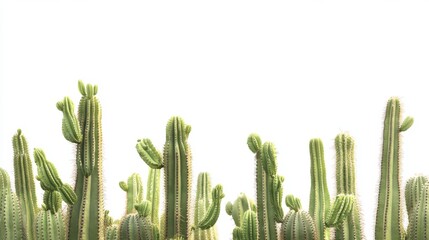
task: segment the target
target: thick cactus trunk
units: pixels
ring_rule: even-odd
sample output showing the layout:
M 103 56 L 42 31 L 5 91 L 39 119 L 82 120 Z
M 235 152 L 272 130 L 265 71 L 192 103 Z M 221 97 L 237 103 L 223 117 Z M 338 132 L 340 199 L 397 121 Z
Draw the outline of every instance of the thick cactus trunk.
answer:
M 16 194 L 20 202 L 22 211 L 24 228 L 25 228 L 25 232 L 28 239 L 34 239 L 35 234 L 34 227 L 35 220 L 37 212 L 37 200 L 35 190 L 35 185 L 31 161 L 28 149 L 28 145 L 26 139 L 19 128 L 17 132 L 13 137 L 14 161 L 14 168 L 15 186 Z

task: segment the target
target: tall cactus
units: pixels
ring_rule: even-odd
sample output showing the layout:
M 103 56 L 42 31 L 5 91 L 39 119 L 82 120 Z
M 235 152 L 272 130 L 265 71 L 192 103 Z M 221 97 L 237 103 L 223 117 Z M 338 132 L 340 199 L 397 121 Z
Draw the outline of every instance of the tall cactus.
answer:
M 277 175 L 277 167 L 276 150 L 274 144 L 266 141 L 262 146 L 260 137 L 256 134 L 251 134 L 248 138 L 247 143 L 249 148 L 256 156 L 256 178 L 257 200 L 258 233 L 259 239 L 277 239 L 278 235 L 277 231 L 276 222 L 280 224 L 283 220 L 283 210 L 281 205 L 282 193 L 282 183 L 284 179 L 282 176 Z
M 122 190 L 126 192 L 126 214 L 134 213 L 135 211 L 135 204 L 140 204 L 143 200 L 143 187 L 140 175 L 138 173 L 134 173 L 128 178 L 127 182 L 121 181 L 119 184 Z
M 336 159 L 336 186 L 337 194 L 352 194 L 356 196 L 355 162 L 354 159 L 354 139 L 348 134 L 342 133 L 337 135 L 335 139 Z M 335 239 L 348 240 L 359 240 L 363 239 L 360 211 L 357 199 L 355 199 L 355 203 L 352 212 L 345 221 L 335 232 Z
M 166 141 L 164 147 L 163 159 L 150 140 L 146 139 L 140 140 L 137 144 L 136 148 L 142 159 L 147 163 L 149 167 L 157 169 L 164 167 L 164 179 L 165 195 L 166 199 L 165 204 L 165 224 L 160 224 L 166 227 L 165 228 L 163 236 L 168 239 L 170 238 L 181 237 L 188 239 L 190 235 L 191 226 L 190 217 L 191 183 L 191 155 L 190 148 L 187 142 L 191 128 L 179 117 L 172 117 L 169 121 L 166 128 Z
M 159 228 L 159 212 L 160 190 L 160 169 L 154 169 L 150 168 L 147 183 L 147 187 L 146 200 L 150 202 L 151 202 L 151 207 L 152 207 L 150 216 L 151 220 L 152 223 Z
M 35 189 L 35 184 L 33 174 L 32 165 L 29 153 L 27 141 L 25 137 L 22 133 L 21 129 L 18 129 L 16 134 L 13 136 L 14 162 L 15 191 L 21 205 L 24 226 L 26 235 L 28 239 L 34 239 L 35 233 L 33 225 L 34 225 L 37 212 L 37 201 Z
M 75 186 L 75 191 L 77 195 L 77 203 L 69 207 L 68 233 L 69 239 L 104 239 L 104 212 L 103 189 L 102 164 L 102 139 L 101 116 L 101 109 L 100 104 L 96 96 L 98 89 L 97 85 L 93 86 L 90 84 L 85 85 L 82 81 L 79 81 L 78 87 L 82 97 L 79 104 L 78 113 L 78 121 L 74 121 L 73 104 L 71 101 L 65 100 L 57 104 L 57 108 L 63 112 L 65 118 L 70 120 L 63 120 L 63 134 L 67 140 L 77 143 L 76 162 L 77 166 Z M 65 111 L 66 108 L 71 111 Z M 80 133 L 83 136 L 79 137 Z
M 201 221 L 202 221 L 209 207 L 212 202 L 212 196 L 211 191 L 212 191 L 210 175 L 206 172 L 198 174 L 197 186 L 197 190 L 195 202 L 194 215 L 194 224 L 197 225 Z M 212 240 L 217 239 L 217 232 L 215 227 L 204 230 L 197 228 L 193 231 L 194 240 Z
M 282 224 L 280 234 L 280 239 L 285 240 L 317 240 L 318 238 L 316 232 L 315 225 L 310 214 L 306 212 L 301 209 L 301 204 L 300 200 L 292 195 L 287 195 L 285 200 L 287 206 L 291 209 L 286 215 Z
M 310 203 L 309 212 L 313 219 L 315 223 L 316 230 L 319 240 L 329 239 L 329 229 L 325 225 L 326 216 L 327 216 L 329 212 L 330 202 L 330 197 L 327 185 L 325 164 L 324 157 L 324 153 L 323 144 L 321 140 L 316 138 L 317 139 L 312 139 L 311 138 L 309 148 L 310 146 L 311 167 L 311 180 Z
M 26 237 L 22 220 L 22 215 L 19 201 L 16 195 L 11 189 L 9 176 L 5 170 L 0 168 L 0 240 L 22 240 L 26 239 Z
M 405 238 L 405 233 L 402 220 L 400 177 L 400 161 L 399 157 L 400 147 L 400 141 L 399 136 L 400 132 L 406 131 L 413 124 L 413 119 L 409 117 L 406 118 L 402 124 L 400 124 L 401 118 L 401 112 L 399 99 L 395 98 L 391 98 L 387 103 L 384 123 L 383 138 L 383 144 L 381 164 L 381 172 L 376 219 L 375 232 L 375 240 L 400 240 Z

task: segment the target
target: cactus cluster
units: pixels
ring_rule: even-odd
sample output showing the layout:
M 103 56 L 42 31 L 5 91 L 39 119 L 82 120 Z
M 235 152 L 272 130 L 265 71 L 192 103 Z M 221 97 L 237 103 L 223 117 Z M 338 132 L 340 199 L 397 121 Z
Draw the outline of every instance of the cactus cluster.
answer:
M 166 128 L 166 138 L 163 151 L 159 152 L 148 138 L 137 140 L 136 151 L 149 168 L 146 188 L 139 173 L 132 173 L 127 180 L 119 182 L 119 186 L 124 192 L 126 206 L 122 218 L 114 220 L 104 208 L 101 108 L 97 95 L 99 87 L 79 81 L 78 88 L 82 96 L 76 113 L 71 99 L 67 96 L 55 106 L 63 113 L 62 132 L 65 139 L 76 145 L 76 173 L 74 187 L 62 181 L 53 163 L 48 160 L 43 150 L 34 148 L 34 162 L 37 167 L 37 176 L 34 177 L 27 140 L 20 129 L 12 138 L 15 191 L 13 191 L 8 173 L 0 167 L 0 240 L 32 240 L 69 239 L 90 240 L 94 239 L 121 240 L 147 239 L 151 240 L 170 239 L 217 240 L 218 234 L 215 225 L 221 213 L 222 200 L 225 196 L 222 185 L 212 186 L 209 172 L 199 173 L 195 196 L 192 187 L 192 159 L 188 139 L 192 128 L 176 115 L 168 121 Z M 311 186 L 308 212 L 303 209 L 299 198 L 289 194 L 283 199 L 283 187 L 284 177 L 278 173 L 277 152 L 273 142 L 263 142 L 257 134 L 251 133 L 247 139 L 247 145 L 255 157 L 255 169 L 256 203 L 241 192 L 235 201 L 226 203 L 225 208 L 227 214 L 231 216 L 235 225 L 231 232 L 232 240 L 274 240 L 278 239 L 303 240 L 364 240 L 360 206 L 357 196 L 355 171 L 354 140 L 349 134 L 341 133 L 335 137 L 336 167 L 336 197 L 331 199 L 326 174 L 323 140 L 317 138 L 311 139 L 309 145 Z M 375 226 L 375 240 L 429 240 L 429 177 L 417 176 L 408 180 L 405 187 L 405 204 L 409 223 L 406 228 L 403 223 L 402 196 L 400 166 L 400 135 L 412 126 L 414 118 L 408 117 L 401 123 L 401 106 L 398 98 L 390 98 L 387 104 L 384 123 L 380 181 Z M 42 205 L 37 204 L 35 179 L 39 181 L 40 188 L 44 191 Z M 163 168 L 164 208 L 160 213 L 161 172 Z M 290 210 L 285 214 L 283 208 L 283 201 Z M 63 212 L 63 201 L 67 206 L 67 210 Z

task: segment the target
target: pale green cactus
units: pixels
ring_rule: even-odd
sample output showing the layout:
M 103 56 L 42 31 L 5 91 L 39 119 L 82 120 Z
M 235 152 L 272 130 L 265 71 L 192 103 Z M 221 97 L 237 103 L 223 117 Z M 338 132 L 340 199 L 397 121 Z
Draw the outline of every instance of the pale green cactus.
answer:
M 152 224 L 156 225 L 159 229 L 159 212 L 160 190 L 160 169 L 154 169 L 150 168 L 147 183 L 147 187 L 146 200 L 150 202 L 151 202 L 151 216 L 150 216 Z
M 258 231 L 259 239 L 277 239 L 278 234 L 277 231 L 276 222 L 280 224 L 283 220 L 283 210 L 281 206 L 282 192 L 282 184 L 285 179 L 281 176 L 277 175 L 277 167 L 276 150 L 274 144 L 269 142 L 262 143 L 260 137 L 256 134 L 251 134 L 248 138 L 247 143 L 250 150 L 255 153 L 256 165 L 256 180 L 257 202 Z
M 22 220 L 22 214 L 20 204 L 17 196 L 11 189 L 9 176 L 5 170 L 0 168 L 0 240 L 22 240 L 26 239 L 25 231 L 24 226 Z
M 405 191 L 406 209 L 407 207 L 408 220 L 409 224 L 412 220 L 412 218 L 413 212 L 421 198 L 421 195 L 423 191 L 423 189 L 425 185 L 429 181 L 428 177 L 424 176 L 416 176 L 418 177 L 413 177 L 408 180 L 406 184 Z
M 242 232 L 241 230 L 243 240 L 256 240 L 261 239 L 257 236 L 259 236 L 258 232 L 257 219 L 257 213 L 251 210 L 247 210 L 244 214 L 243 219 L 242 228 L 241 226 Z
M 106 228 L 105 233 L 105 239 L 108 240 L 119 240 L 119 228 L 117 224 L 112 224 L 112 225 Z
M 214 226 L 219 216 L 221 207 L 221 201 L 224 196 L 223 189 L 221 185 L 216 185 L 213 189 L 211 195 L 212 193 L 212 200 L 206 211 L 202 217 L 198 222 L 197 227 L 203 230 L 206 230 Z
M 57 211 L 53 214 L 50 210 L 42 209 L 37 215 L 37 220 L 35 225 L 36 233 L 36 240 L 66 240 L 66 234 L 64 220 L 61 211 Z
M 286 215 L 282 224 L 280 234 L 280 239 L 285 240 L 317 240 L 318 238 L 316 232 L 315 225 L 312 218 L 309 213 L 306 212 L 301 209 L 301 204 L 300 200 L 292 195 L 287 195 L 285 199 L 287 205 L 290 209 Z
M 240 193 L 239 197 L 233 202 L 235 203 L 228 202 L 226 206 L 226 211 L 228 215 L 232 216 L 236 226 L 239 227 L 242 225 L 242 221 L 244 214 L 247 210 L 251 210 L 256 212 L 256 206 L 253 200 L 249 199 L 244 193 Z
M 336 159 L 336 184 L 337 194 L 352 194 L 356 196 L 356 181 L 355 172 L 354 149 L 354 139 L 348 134 L 342 133 L 337 135 L 335 139 Z M 360 208 L 356 198 L 355 199 L 355 203 L 351 214 L 347 218 L 344 223 L 335 230 L 335 239 L 342 240 L 361 240 L 364 238 L 362 230 Z
M 425 183 L 421 192 L 417 205 L 415 206 L 411 216 L 407 233 L 407 240 L 429 240 L 429 223 L 428 218 L 429 220 L 429 183 Z
M 335 199 L 334 203 L 330 207 L 328 215 L 326 217 L 325 225 L 329 228 L 337 228 L 342 225 L 345 219 L 349 216 L 352 211 L 354 207 L 355 199 L 354 195 L 348 194 L 338 194 Z
M 26 237 L 29 239 L 33 239 L 35 235 L 34 225 L 37 212 L 37 201 L 35 189 L 35 184 L 33 174 L 32 165 L 28 148 L 28 144 L 26 138 L 22 133 L 21 129 L 18 129 L 12 140 L 13 144 L 14 156 L 14 166 L 15 188 L 16 194 L 20 202 L 22 211 L 23 221 Z
M 139 174 L 138 173 L 134 173 L 128 178 L 127 182 L 121 181 L 119 184 L 122 190 L 126 192 L 126 214 L 128 214 L 136 212 L 135 208 L 134 207 L 135 205 L 141 203 L 143 200 L 143 186 L 141 178 Z
M 67 140 L 73 143 L 80 143 L 82 140 L 82 135 L 80 125 L 78 120 L 74 112 L 74 105 L 72 101 L 69 97 L 65 97 L 63 101 L 61 101 L 57 102 L 57 109 L 63 112 L 62 129 L 63 135 L 66 139 Z
M 105 235 L 104 232 L 104 211 L 102 163 L 102 139 L 101 116 L 101 109 L 100 104 L 96 96 L 98 89 L 97 85 L 85 84 L 79 80 L 78 88 L 82 95 L 78 109 L 78 122 L 82 136 L 82 140 L 77 144 L 76 161 L 77 167 L 76 174 L 75 189 L 77 196 L 76 204 L 69 207 L 68 216 L 68 236 L 70 240 L 80 239 L 103 239 Z M 64 137 L 78 135 L 77 124 L 72 120 L 66 120 L 71 123 L 65 126 L 63 120 L 63 129 L 68 130 Z M 64 101 L 62 110 L 65 118 L 69 118 L 72 112 L 66 114 L 65 110 L 68 102 Z
M 119 229 L 119 238 L 122 240 L 155 240 L 153 226 L 150 220 L 151 203 L 148 201 L 144 201 L 141 203 L 136 205 L 135 207 L 138 213 L 136 214 L 129 214 L 124 217 L 121 222 Z
M 197 190 L 195 202 L 194 215 L 194 225 L 197 226 L 203 221 L 203 219 L 208 211 L 209 207 L 213 201 L 211 191 L 212 191 L 210 175 L 206 172 L 198 174 L 197 186 Z M 193 229 L 193 240 L 212 240 L 217 239 L 217 232 L 214 227 L 204 230 L 198 227 Z
M 402 221 L 402 217 L 401 200 L 400 196 L 401 192 L 400 173 L 400 160 L 399 156 L 400 148 L 400 143 L 399 134 L 412 126 L 413 119 L 408 116 L 401 125 L 401 112 L 399 99 L 395 98 L 391 98 L 387 103 L 384 123 L 383 138 L 383 146 L 381 164 L 381 172 L 376 219 L 375 232 L 375 240 L 401 240 L 405 238 L 405 233 Z

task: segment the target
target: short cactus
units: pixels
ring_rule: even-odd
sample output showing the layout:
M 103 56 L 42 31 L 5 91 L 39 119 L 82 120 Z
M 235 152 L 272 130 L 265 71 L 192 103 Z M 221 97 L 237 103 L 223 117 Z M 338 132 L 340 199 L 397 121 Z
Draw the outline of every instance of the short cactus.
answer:
M 405 191 L 406 209 L 407 207 L 408 221 L 409 223 L 413 221 L 412 217 L 414 209 L 417 207 L 419 200 L 420 202 L 422 192 L 425 185 L 429 181 L 428 177 L 424 176 L 416 176 L 418 177 L 413 177 L 408 180 L 406 184 Z
M 121 181 L 119 184 L 122 190 L 126 192 L 126 214 L 134 213 L 135 211 L 134 205 L 141 203 L 143 199 L 143 187 L 141 178 L 139 174 L 138 173 L 134 173 L 129 177 L 127 182 Z
M 301 209 L 301 204 L 300 200 L 292 195 L 287 195 L 285 200 L 287 206 L 291 209 L 286 215 L 282 224 L 280 234 L 280 239 L 285 240 L 317 240 L 318 238 L 316 232 L 315 225 L 310 214 L 306 212 Z
M 200 222 L 203 222 L 203 219 L 208 211 L 209 207 L 213 201 L 211 191 L 212 191 L 210 175 L 206 172 L 198 174 L 197 186 L 197 190 L 195 202 L 194 223 L 195 226 L 198 226 Z M 211 239 L 212 240 L 217 239 L 217 232 L 215 228 L 210 228 L 205 230 L 198 227 L 195 227 L 193 231 L 194 240 L 207 240 Z
M 154 240 L 153 224 L 150 221 L 150 213 L 151 209 L 150 202 L 144 201 L 140 204 L 136 205 L 137 214 L 129 214 L 124 217 L 121 222 L 119 230 L 119 236 L 121 240 Z
M 405 238 L 405 233 L 402 221 L 402 217 L 401 200 L 400 196 L 401 192 L 400 184 L 400 157 L 399 159 L 400 145 L 399 134 L 412 126 L 413 119 L 409 117 L 405 119 L 403 123 L 400 125 L 401 111 L 399 99 L 395 98 L 391 98 L 387 103 L 384 123 L 383 138 L 383 146 L 381 164 L 381 172 L 376 219 L 375 232 L 375 240 L 401 240 Z

